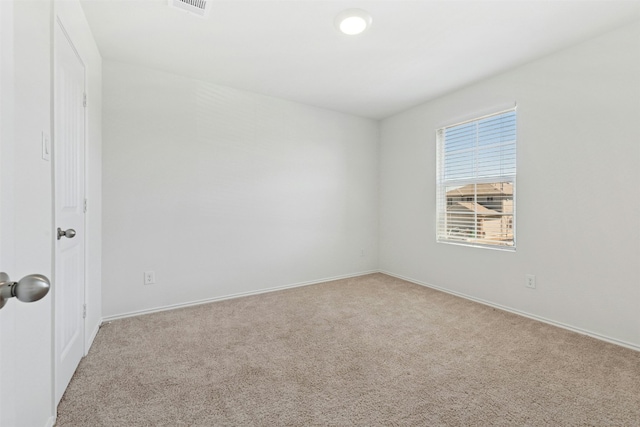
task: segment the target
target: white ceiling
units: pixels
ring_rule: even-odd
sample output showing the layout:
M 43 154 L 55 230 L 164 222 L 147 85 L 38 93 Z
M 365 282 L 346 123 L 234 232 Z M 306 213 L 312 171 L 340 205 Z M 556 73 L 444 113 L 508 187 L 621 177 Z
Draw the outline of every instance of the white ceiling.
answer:
M 640 18 L 640 0 L 568 1 L 515 0 L 491 1 L 407 1 L 401 0 L 367 1 L 331 0 L 230 1 L 214 0 L 209 17 L 205 19 L 168 7 L 166 0 L 82 0 L 82 4 L 103 58 L 137 64 L 237 88 L 365 117 L 380 119 L 497 73 L 567 47 Z M 335 29 L 333 19 L 342 9 L 363 8 L 373 16 L 373 23 L 369 31 L 357 36 L 345 36 Z

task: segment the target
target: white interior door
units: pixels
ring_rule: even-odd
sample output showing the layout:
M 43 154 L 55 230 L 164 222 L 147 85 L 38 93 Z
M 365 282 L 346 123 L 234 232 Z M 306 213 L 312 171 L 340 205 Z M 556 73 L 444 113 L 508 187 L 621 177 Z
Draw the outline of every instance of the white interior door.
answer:
M 9 130 L 12 118 L 12 97 L 9 93 L 12 89 L 13 81 L 9 71 L 13 68 L 9 47 L 6 42 L 11 39 L 10 16 L 12 3 L 0 3 L 0 271 L 12 271 L 14 268 L 12 236 L 12 222 L 9 216 L 10 212 L 7 208 L 13 203 L 10 188 L 11 172 L 4 166 L 9 167 L 9 161 L 7 154 L 10 148 L 9 141 L 14 139 Z M 13 372 L 14 348 L 6 343 L 14 342 L 14 312 L 10 310 L 0 311 L 0 373 L 2 380 L 0 384 L 0 425 L 8 425 L 16 420 L 12 410 L 14 404 L 14 395 L 8 386 L 13 380 Z
M 54 38 L 54 131 L 55 225 L 67 234 L 56 240 L 55 255 L 55 303 L 56 331 L 55 335 L 56 361 L 56 405 L 60 400 L 84 353 L 85 243 L 85 215 L 84 211 L 85 189 L 85 110 L 84 106 L 85 68 L 71 41 L 62 27 L 61 22 L 56 22 Z
M 51 56 L 50 29 L 51 7 L 45 2 L 33 2 L 0 0 L 0 269 L 8 274 L 14 282 L 29 274 L 36 273 L 52 276 L 52 186 L 51 163 L 43 158 L 41 148 L 42 135 L 50 135 Z M 37 302 L 25 303 L 11 297 L 0 311 L 0 427 L 53 425 L 53 400 L 52 291 L 47 296 Z

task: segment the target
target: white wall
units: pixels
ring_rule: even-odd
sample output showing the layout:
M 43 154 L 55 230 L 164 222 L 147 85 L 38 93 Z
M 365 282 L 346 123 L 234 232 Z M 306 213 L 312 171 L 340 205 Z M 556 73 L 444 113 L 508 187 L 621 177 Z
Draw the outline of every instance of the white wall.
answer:
M 228 88 L 145 68 L 105 60 L 103 69 L 104 87 L 104 180 L 103 313 L 108 317 L 179 304 L 377 270 L 377 145 L 378 131 L 377 122 Z M 156 285 L 143 286 L 143 271 L 155 270 Z
M 86 115 L 87 124 L 86 147 L 86 191 L 88 202 L 88 207 L 86 215 L 86 287 L 85 302 L 87 306 L 87 315 L 85 327 L 85 348 L 87 352 L 102 320 L 101 284 L 102 230 L 102 183 L 101 179 L 102 169 L 102 59 L 81 6 L 79 0 L 64 0 L 55 2 L 55 16 L 62 24 L 72 41 L 85 66 L 87 102 Z
M 636 23 L 443 97 L 382 121 L 380 151 L 380 266 L 381 270 L 573 327 L 640 349 L 640 221 L 640 200 L 637 196 L 640 182 L 640 24 Z M 437 128 L 514 103 L 518 103 L 517 249 L 515 253 L 442 244 L 437 244 L 435 236 L 435 132 Z M 524 288 L 525 273 L 537 275 L 537 290 Z

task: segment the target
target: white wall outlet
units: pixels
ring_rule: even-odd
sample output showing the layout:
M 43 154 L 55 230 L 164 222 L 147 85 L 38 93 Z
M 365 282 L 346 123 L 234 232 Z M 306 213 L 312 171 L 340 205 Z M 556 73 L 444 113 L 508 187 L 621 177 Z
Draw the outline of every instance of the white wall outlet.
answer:
M 525 286 L 528 288 L 536 289 L 536 282 L 535 275 L 533 275 L 527 274 L 525 278 Z
M 147 285 L 155 284 L 155 272 L 153 271 L 145 271 L 144 274 L 144 284 Z

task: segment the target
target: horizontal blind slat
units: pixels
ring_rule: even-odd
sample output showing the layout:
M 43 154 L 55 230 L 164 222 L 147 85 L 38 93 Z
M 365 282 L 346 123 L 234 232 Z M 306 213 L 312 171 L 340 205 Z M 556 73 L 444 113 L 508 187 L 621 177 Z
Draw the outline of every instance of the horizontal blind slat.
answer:
M 438 241 L 449 241 L 480 246 L 494 246 L 513 247 L 515 243 L 513 226 L 515 217 L 514 204 L 516 164 L 516 111 L 512 110 L 490 116 L 437 130 L 438 145 L 437 150 L 438 189 L 436 199 L 438 208 L 436 229 Z

